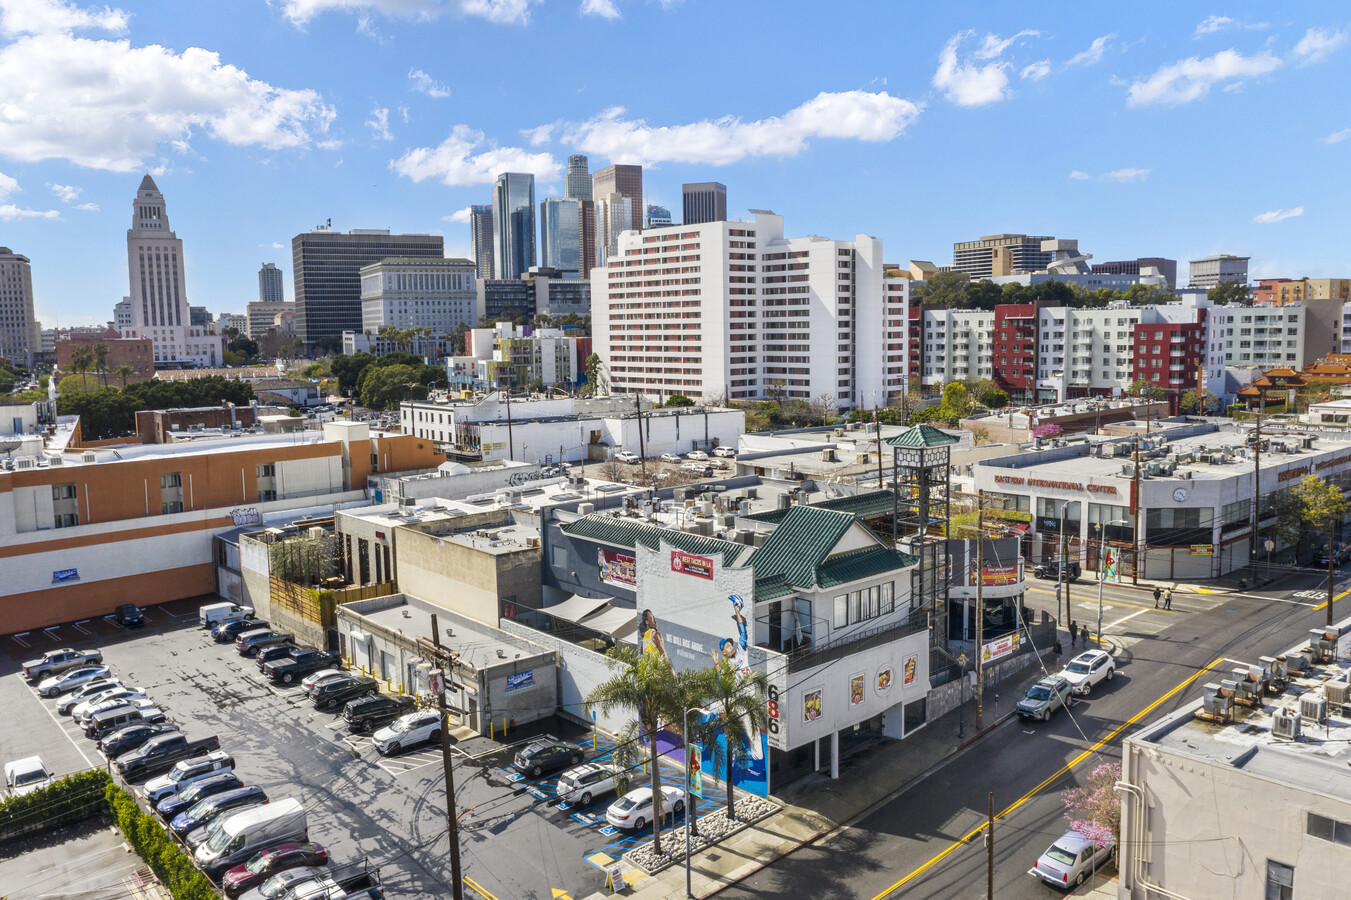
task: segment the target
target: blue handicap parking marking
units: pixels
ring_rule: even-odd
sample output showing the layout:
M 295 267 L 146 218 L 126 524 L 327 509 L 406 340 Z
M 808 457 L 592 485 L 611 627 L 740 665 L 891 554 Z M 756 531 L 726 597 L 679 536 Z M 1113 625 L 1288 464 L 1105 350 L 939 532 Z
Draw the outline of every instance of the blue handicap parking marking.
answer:
M 521 781 L 525 779 L 525 775 L 518 773 L 509 773 L 507 776 L 509 781 L 513 782 L 513 783 Z
M 611 836 L 617 833 L 617 829 L 613 826 L 608 825 L 600 829 L 600 833 L 607 836 Z
M 548 799 L 551 795 L 541 788 L 533 786 L 526 788 L 526 792 L 539 799 Z
M 562 801 L 558 804 L 558 808 L 562 811 L 567 811 L 573 808 L 574 804 L 570 801 Z
M 599 824 L 603 821 L 602 817 L 595 814 L 582 812 L 584 813 L 574 813 L 569 817 L 588 827 L 591 827 Z

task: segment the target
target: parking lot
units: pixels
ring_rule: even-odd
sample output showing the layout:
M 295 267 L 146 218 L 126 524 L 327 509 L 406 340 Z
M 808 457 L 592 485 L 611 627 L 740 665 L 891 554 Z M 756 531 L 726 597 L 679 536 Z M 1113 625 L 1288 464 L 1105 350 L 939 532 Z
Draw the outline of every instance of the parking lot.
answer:
M 266 682 L 253 661 L 239 656 L 231 644 L 216 644 L 196 622 L 196 607 L 213 597 L 148 609 L 146 628 L 127 632 L 108 620 L 95 619 L 31 634 L 0 638 L 0 700 L 16 726 L 0 731 L 0 760 L 39 754 L 58 775 L 104 763 L 94 744 L 21 678 L 21 663 L 56 647 L 101 648 L 105 662 L 125 684 L 140 686 L 191 738 L 216 734 L 245 784 L 262 786 L 272 800 L 295 796 L 307 807 L 310 838 L 326 846 L 335 865 L 365 859 L 380 867 L 389 898 L 445 897 L 451 893 L 441 757 L 438 748 L 418 748 L 387 758 L 377 753 L 369 737 L 350 734 L 338 715 L 313 710 L 299 686 L 285 688 Z M 555 774 L 532 782 L 509 768 L 514 752 L 531 735 L 521 729 L 496 742 L 463 729 L 452 729 L 464 874 L 496 898 L 553 898 L 555 888 L 582 897 L 605 884 L 599 864 L 626 851 L 639 840 L 608 827 L 603 816 L 614 795 L 598 799 L 586 810 L 557 805 L 554 793 Z M 554 720 L 540 726 L 561 737 L 591 742 L 589 731 Z M 664 775 L 677 784 L 682 774 L 664 762 Z M 602 736 L 598 755 L 608 751 Z

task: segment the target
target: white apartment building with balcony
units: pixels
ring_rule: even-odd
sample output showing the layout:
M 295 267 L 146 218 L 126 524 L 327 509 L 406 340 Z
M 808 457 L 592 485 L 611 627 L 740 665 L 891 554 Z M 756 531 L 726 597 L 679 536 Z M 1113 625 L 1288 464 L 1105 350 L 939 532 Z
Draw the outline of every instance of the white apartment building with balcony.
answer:
M 1245 369 L 1287 366 L 1297 370 L 1316 360 L 1306 353 L 1306 311 L 1299 303 L 1282 306 L 1211 307 L 1208 311 L 1207 355 L 1212 360 L 1209 369 L 1218 367 L 1221 356 L 1225 367 Z
M 644 393 L 657 400 L 676 393 L 696 398 L 754 399 L 777 395 L 806 401 L 830 395 L 840 409 L 868 406 L 902 390 L 905 381 L 904 332 L 908 285 L 884 285 L 881 241 L 861 234 L 846 242 L 819 237 L 784 238 L 782 217 L 767 211 L 754 211 L 753 221 L 722 221 L 622 233 L 614 257 L 591 273 L 594 347 L 606 365 L 606 379 L 614 393 Z
M 1057 398 L 1064 399 L 1077 393 L 1122 394 L 1132 381 L 1133 329 L 1142 320 L 1143 308 L 1120 304 L 1104 308 L 1080 308 L 1062 307 L 1044 308 L 1039 311 L 1037 370 L 1037 391 L 1054 391 Z
M 919 350 L 922 355 L 920 378 L 921 386 L 940 388 L 950 382 L 993 377 L 993 355 L 991 334 L 994 326 L 994 312 L 985 310 L 923 309 L 919 314 L 924 319 L 923 328 L 924 341 Z

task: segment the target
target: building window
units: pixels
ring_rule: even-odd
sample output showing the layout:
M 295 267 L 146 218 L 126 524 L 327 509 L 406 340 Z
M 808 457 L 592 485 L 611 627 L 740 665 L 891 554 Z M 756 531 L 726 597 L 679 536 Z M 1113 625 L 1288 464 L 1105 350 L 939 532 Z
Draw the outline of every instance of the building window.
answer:
M 1310 812 L 1307 816 L 1307 825 L 1306 830 L 1309 835 L 1320 839 L 1345 845 L 1351 845 L 1351 824 L 1339 821 Z
M 183 503 L 180 499 L 162 502 L 162 514 L 166 514 L 179 513 L 183 512 Z
M 1270 860 L 1268 860 L 1265 900 L 1293 900 L 1293 885 L 1294 867 Z
M 74 527 L 79 525 L 78 515 L 73 513 L 59 513 L 54 516 L 54 523 L 56 528 Z
M 181 473 L 167 473 L 160 476 L 162 490 L 166 489 L 181 488 L 182 484 Z
M 841 628 L 847 626 L 849 620 L 848 613 L 848 595 L 843 594 L 834 596 L 834 607 L 833 628 Z
M 266 478 L 275 478 L 275 464 L 273 463 L 256 466 L 257 478 L 261 479 Z

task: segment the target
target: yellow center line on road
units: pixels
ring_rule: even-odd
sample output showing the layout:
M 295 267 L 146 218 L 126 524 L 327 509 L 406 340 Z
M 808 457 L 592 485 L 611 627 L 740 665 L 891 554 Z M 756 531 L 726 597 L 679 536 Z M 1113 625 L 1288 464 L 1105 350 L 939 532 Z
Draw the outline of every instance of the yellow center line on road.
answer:
M 1334 596 L 1333 602 L 1340 600 L 1350 594 L 1351 594 L 1351 588 Z M 1312 608 L 1315 611 L 1324 610 L 1328 604 L 1326 601 L 1319 605 Z
M 498 899 L 467 875 L 462 878 L 463 883 L 486 900 L 496 900 Z
M 1161 696 L 1086 750 L 1082 752 L 1000 812 L 997 818 L 1004 818 L 1041 791 L 1070 772 L 1086 759 L 1119 736 L 1122 732 L 1151 713 L 1161 705 L 1187 688 L 1212 669 L 1223 662 L 1224 658 L 1218 658 Z M 987 823 L 983 822 L 955 841 L 942 851 L 872 898 L 872 900 L 881 900 L 931 869 L 973 838 L 985 830 Z
M 1161 607 L 1148 607 L 1119 600 L 1105 597 L 1104 602 L 1110 605 L 1128 607 L 1143 610 L 1152 610 L 1167 614 L 1179 614 L 1178 610 L 1166 610 Z M 1029 593 L 1037 593 L 1044 594 L 1048 596 L 1055 596 L 1054 592 L 1039 588 L 1032 588 L 1025 591 Z M 1096 598 L 1075 598 L 1081 599 L 1086 603 L 1091 603 L 1095 602 Z

